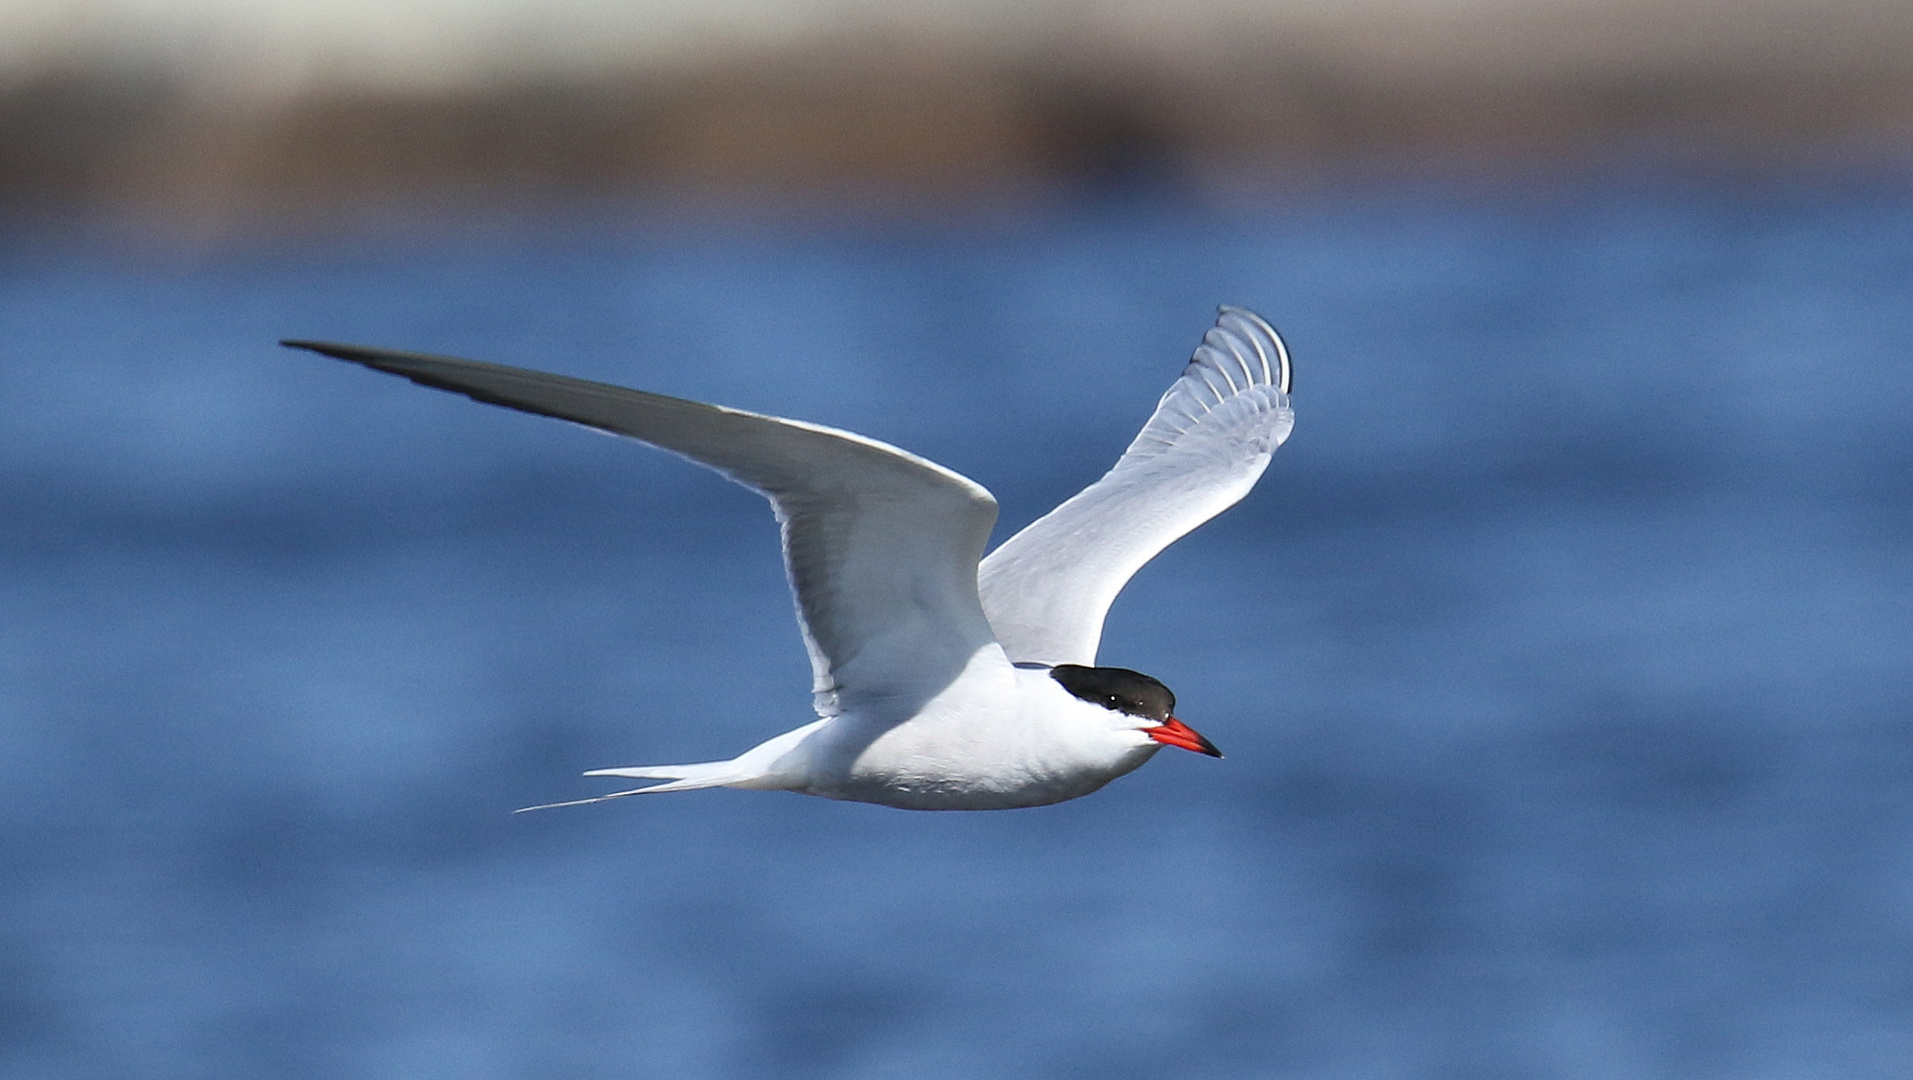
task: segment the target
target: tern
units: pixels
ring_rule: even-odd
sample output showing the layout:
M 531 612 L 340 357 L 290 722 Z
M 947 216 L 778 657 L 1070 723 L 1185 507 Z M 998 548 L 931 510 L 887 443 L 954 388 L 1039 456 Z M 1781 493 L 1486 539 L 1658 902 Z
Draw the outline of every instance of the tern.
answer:
M 920 810 L 1010 809 L 1056 803 L 1091 793 L 1170 746 L 1221 757 L 1214 744 L 1174 716 L 1175 696 L 1162 682 L 1130 669 L 1095 665 L 1105 614 L 1130 577 L 1165 547 L 1247 495 L 1292 429 L 1290 360 L 1280 336 L 1256 314 L 1227 305 L 1140 432 L 1108 473 L 983 557 L 998 505 L 984 486 L 927 459 L 852 432 L 531 370 L 431 355 L 309 340 L 281 342 L 493 404 L 566 420 L 647 443 L 700 463 L 768 498 L 781 528 L 785 564 L 811 663 L 815 720 L 723 761 L 594 770 L 584 775 L 643 779 L 648 786 L 533 809 L 712 787 L 785 791 Z

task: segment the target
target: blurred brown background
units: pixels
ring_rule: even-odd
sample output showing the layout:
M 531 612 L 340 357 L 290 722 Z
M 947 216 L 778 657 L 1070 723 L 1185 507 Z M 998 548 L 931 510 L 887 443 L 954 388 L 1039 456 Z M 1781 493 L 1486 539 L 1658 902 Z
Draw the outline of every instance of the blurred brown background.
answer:
M 1257 195 L 1381 171 L 1493 176 L 1578 169 L 1640 158 L 1762 171 L 1903 158 L 1913 136 L 1913 4 L 1880 0 L 1619 0 L 1381 0 L 1127 4 L 1114 0 L 803 6 L 760 0 L 702 4 L 497 1 L 438 7 L 417 0 L 395 4 L 14 0 L 0 8 L 0 214 L 20 218 L 92 208 L 199 225 L 296 220 L 389 203 L 449 211 L 531 198 L 627 197 L 836 206 L 931 206 L 1025 200 L 1086 185 L 1172 185 L 1219 197 Z

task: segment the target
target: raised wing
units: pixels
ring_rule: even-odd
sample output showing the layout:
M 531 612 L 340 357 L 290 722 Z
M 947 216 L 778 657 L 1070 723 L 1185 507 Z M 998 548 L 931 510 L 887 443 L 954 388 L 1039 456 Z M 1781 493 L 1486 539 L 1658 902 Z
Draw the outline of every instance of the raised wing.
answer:
M 1106 611 L 1132 575 L 1165 547 L 1241 499 L 1254 485 L 1292 428 L 1290 360 L 1278 335 L 1266 322 L 1245 309 L 1224 306 L 1180 379 L 1166 393 L 1149 421 L 1109 473 L 1006 541 L 984 560 L 979 571 L 982 604 L 994 631 L 1013 662 L 1094 664 Z
M 953 681 L 971 655 L 994 640 L 979 603 L 976 569 L 997 511 L 989 491 L 961 475 L 889 445 L 849 432 L 546 373 L 452 358 L 322 342 L 288 341 L 281 343 L 357 363 L 488 403 L 559 418 L 646 442 L 703 464 L 769 498 L 782 529 L 785 560 L 812 665 L 818 712 L 829 717 L 840 710 L 843 698 L 917 700 Z

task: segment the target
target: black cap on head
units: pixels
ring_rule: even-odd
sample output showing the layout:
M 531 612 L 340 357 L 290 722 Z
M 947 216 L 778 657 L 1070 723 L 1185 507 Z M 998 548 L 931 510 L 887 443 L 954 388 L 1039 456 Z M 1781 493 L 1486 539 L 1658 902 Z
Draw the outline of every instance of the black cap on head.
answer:
M 1130 669 L 1062 664 L 1051 669 L 1052 677 L 1073 695 L 1083 700 L 1126 714 L 1164 722 L 1172 717 L 1175 704 L 1175 696 L 1161 681 Z

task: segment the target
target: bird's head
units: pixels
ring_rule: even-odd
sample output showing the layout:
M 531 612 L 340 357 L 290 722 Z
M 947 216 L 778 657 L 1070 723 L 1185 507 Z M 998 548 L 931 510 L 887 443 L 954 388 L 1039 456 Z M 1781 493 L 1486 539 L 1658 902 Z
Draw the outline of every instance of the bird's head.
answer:
M 1059 664 L 1051 669 L 1051 676 L 1074 697 L 1109 710 L 1121 726 L 1139 731 L 1155 742 L 1217 757 L 1223 756 L 1209 740 L 1174 717 L 1175 695 L 1161 681 L 1142 673 L 1122 668 Z

